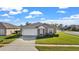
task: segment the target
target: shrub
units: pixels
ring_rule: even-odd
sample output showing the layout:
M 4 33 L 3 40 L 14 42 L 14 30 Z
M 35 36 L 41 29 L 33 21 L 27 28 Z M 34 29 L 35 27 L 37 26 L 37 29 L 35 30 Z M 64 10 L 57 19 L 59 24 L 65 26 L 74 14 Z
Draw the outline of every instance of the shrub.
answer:
M 22 32 L 20 31 L 15 31 L 15 34 L 20 34 Z
M 43 36 L 39 36 L 38 34 L 37 39 L 46 38 L 55 37 L 59 37 L 59 34 L 47 34 Z
M 59 37 L 59 34 L 55 34 L 54 37 Z
M 19 34 L 11 34 L 13 35 L 6 36 L 5 40 L 6 39 L 18 38 L 22 35 Z

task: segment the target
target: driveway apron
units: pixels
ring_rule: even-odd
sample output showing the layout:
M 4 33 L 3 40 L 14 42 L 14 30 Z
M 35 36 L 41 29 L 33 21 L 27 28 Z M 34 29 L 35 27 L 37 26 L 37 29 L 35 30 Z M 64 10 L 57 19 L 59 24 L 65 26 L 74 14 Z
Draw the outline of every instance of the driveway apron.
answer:
M 0 51 L 37 51 L 37 49 L 35 47 L 35 40 L 24 40 L 20 38 L 11 43 L 5 46 L 0 48 Z

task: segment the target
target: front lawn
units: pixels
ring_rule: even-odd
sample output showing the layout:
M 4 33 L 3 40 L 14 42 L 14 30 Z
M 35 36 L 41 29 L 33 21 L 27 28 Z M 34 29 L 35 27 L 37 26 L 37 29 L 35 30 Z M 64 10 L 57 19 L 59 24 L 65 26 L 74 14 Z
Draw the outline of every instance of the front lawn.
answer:
M 19 35 L 15 34 L 12 34 L 8 36 L 0 36 L 0 47 L 2 47 L 6 44 L 8 44 L 15 40 L 17 39 L 15 38 L 19 38 Z
M 7 36 L 0 36 L 0 40 L 5 38 Z
M 79 44 L 79 36 L 67 34 L 63 32 L 58 33 L 59 35 L 59 37 L 46 38 L 42 39 L 38 39 L 36 40 L 36 44 Z
M 51 47 L 45 46 L 36 46 L 36 48 L 40 51 L 79 51 L 79 47 L 59 47 L 55 46 L 57 47 L 53 46 L 55 47 L 49 46 Z

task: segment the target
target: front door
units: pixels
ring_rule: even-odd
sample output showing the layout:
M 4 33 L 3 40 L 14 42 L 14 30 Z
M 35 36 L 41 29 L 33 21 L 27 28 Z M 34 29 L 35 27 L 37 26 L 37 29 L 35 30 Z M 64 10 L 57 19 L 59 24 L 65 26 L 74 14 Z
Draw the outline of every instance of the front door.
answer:
M 46 34 L 46 30 L 44 29 L 38 29 L 38 35 L 43 36 Z

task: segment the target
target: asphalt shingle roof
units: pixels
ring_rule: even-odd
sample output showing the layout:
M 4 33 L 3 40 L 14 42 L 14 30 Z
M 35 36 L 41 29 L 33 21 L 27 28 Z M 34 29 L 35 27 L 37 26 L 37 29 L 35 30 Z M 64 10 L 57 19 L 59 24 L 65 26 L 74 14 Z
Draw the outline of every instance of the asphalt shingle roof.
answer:
M 15 25 L 3 22 L 0 22 L 0 28 L 4 28 L 9 29 L 7 28 L 14 29 L 21 28 Z
M 29 24 L 22 27 L 27 28 L 36 28 L 40 26 L 43 26 L 49 28 L 53 28 L 55 26 L 53 24 L 49 24 L 43 23 L 32 23 L 34 24 Z

